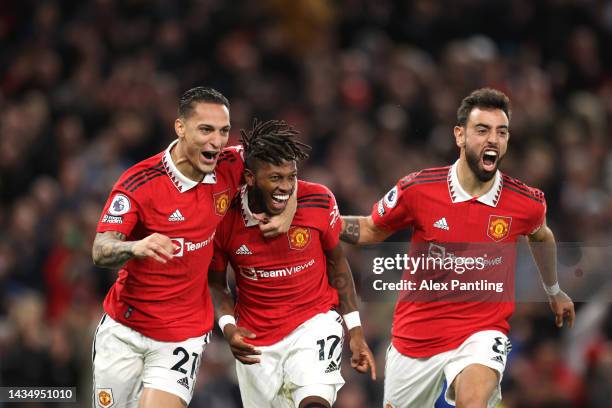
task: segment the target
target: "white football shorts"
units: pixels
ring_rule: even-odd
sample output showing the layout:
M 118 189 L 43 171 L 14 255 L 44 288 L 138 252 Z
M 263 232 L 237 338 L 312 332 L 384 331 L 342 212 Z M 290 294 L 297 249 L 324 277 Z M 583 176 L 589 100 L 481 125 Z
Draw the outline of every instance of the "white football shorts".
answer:
M 455 378 L 463 369 L 472 364 L 480 364 L 491 368 L 498 373 L 498 385 L 488 401 L 488 408 L 494 408 L 501 399 L 501 389 L 500 385 L 505 367 L 507 356 L 511 349 L 510 341 L 506 335 L 493 329 L 476 333 L 469 337 L 456 349 L 425 358 L 414 358 L 403 355 L 391 345 L 387 352 L 384 387 L 384 398 L 383 407 L 388 408 L 424 408 L 433 407 L 442 390 L 445 378 L 448 385 L 445 395 L 446 402 L 455 406 L 455 394 L 452 385 Z
M 115 321 L 105 314 L 99 324 L 94 338 L 92 358 L 93 366 L 94 407 L 101 408 L 122 407 L 137 407 L 143 388 L 158 389 L 179 396 L 186 404 L 190 403 L 203 351 L 210 338 L 210 333 L 180 342 L 165 342 L 157 341 L 145 336 L 134 330 Z
M 340 372 L 344 333 L 342 319 L 336 311 L 330 311 L 315 316 L 302 324 L 286 337 L 273 345 L 256 347 L 262 352 L 259 364 L 246 365 L 236 360 L 236 368 L 243 405 L 248 408 L 265 408 L 298 407 L 300 402 L 308 396 L 320 396 L 333 405 L 338 391 L 345 384 Z

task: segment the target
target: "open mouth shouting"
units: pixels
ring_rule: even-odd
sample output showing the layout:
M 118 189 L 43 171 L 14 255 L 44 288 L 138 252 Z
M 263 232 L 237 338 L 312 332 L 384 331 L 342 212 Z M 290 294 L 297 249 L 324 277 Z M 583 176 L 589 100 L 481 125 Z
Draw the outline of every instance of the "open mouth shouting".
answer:
M 207 165 L 213 165 L 215 164 L 220 152 L 219 151 L 209 150 L 210 151 L 205 151 L 201 152 L 201 156 L 200 156 L 202 163 L 206 164 Z
M 487 172 L 492 172 L 496 170 L 499 157 L 499 153 L 498 150 L 491 148 L 486 148 L 482 154 L 481 161 L 483 169 Z

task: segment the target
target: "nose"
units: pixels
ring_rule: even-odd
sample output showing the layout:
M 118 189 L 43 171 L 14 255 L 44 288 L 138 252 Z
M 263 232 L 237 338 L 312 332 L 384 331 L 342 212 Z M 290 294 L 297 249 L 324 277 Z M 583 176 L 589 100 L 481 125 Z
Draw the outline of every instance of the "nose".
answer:
M 292 190 L 293 186 L 293 181 L 286 178 L 285 179 L 284 177 L 279 186 L 279 190 L 280 190 L 284 193 L 288 193 Z
M 215 149 L 220 149 L 223 145 L 223 136 L 219 130 L 218 130 L 213 133 L 213 134 L 209 142 L 211 146 Z
M 497 146 L 499 143 L 499 135 L 493 130 L 489 132 L 487 138 L 487 144 Z

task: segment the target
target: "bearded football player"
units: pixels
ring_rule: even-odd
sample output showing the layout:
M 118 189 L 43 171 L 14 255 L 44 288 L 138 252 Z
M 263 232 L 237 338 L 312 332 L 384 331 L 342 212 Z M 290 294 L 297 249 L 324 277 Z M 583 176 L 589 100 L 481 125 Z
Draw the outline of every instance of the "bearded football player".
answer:
M 422 170 L 402 178 L 373 208 L 371 215 L 364 217 L 344 217 L 341 239 L 356 244 L 379 243 L 398 230 L 413 227 L 412 247 L 435 247 L 438 254 L 458 243 L 490 244 L 510 255 L 503 265 L 488 265 L 489 271 L 514 276 L 515 244 L 519 236 L 527 236 L 558 327 L 562 327 L 565 318 L 572 327 L 575 314 L 572 300 L 559 287 L 556 268 L 556 247 L 554 234 L 546 224 L 546 204 L 543 193 L 499 171 L 498 166 L 506 153 L 510 134 L 510 102 L 506 95 L 494 89 L 484 88 L 473 92 L 463 100 L 458 110 L 454 136 L 460 152 L 459 158 L 453 165 Z M 501 398 L 500 385 L 510 347 L 508 321 L 514 309 L 513 299 L 501 301 L 414 301 L 401 296 L 395 307 L 392 332 L 392 343 L 388 351 L 385 372 L 384 406 L 388 408 L 409 407 L 433 407 L 446 379 L 448 386 L 445 397 L 448 402 L 459 407 L 495 407 Z M 413 271 L 418 275 L 424 270 Z

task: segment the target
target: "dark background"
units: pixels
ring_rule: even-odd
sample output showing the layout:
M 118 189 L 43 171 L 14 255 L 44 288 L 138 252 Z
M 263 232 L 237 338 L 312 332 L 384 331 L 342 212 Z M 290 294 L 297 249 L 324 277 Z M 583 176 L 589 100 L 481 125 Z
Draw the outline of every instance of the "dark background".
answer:
M 610 245 L 612 234 L 612 72 L 612 1 L 589 0 L 325 1 L 321 0 L 203 1 L 142 0 L 50 1 L 21 0 L 0 2 L 0 384 L 78 386 L 80 407 L 90 399 L 90 339 L 101 313 L 101 301 L 116 273 L 92 267 L 90 249 L 100 211 L 114 181 L 130 165 L 164 149 L 174 138 L 173 126 L 178 96 L 193 85 L 215 86 L 231 100 L 232 140 L 254 119 L 283 119 L 297 127 L 315 150 L 301 170 L 302 178 L 327 184 L 336 195 L 342 214 L 364 214 L 401 176 L 424 167 L 451 164 L 458 156 L 452 135 L 456 109 L 461 99 L 476 87 L 489 86 L 504 90 L 513 100 L 510 147 L 501 169 L 546 193 L 549 224 L 560 241 Z M 512 324 L 514 349 L 504 377 L 504 407 L 605 407 L 612 398 L 612 326 L 608 298 L 579 304 L 579 327 L 570 332 L 556 330 L 546 303 L 519 303 Z M 218 335 L 206 351 L 192 407 L 239 407 L 232 357 Z M 393 302 L 364 303 L 362 317 L 382 375 Z M 382 378 L 374 384 L 344 368 L 347 384 L 340 393 L 336 407 L 380 407 L 382 398 Z M 354 250 L 349 252 L 356 275 L 369 273 Z M 609 282 L 609 270 L 599 270 L 598 281 L 602 287 Z M 588 274 L 578 276 L 586 283 L 592 277 Z

